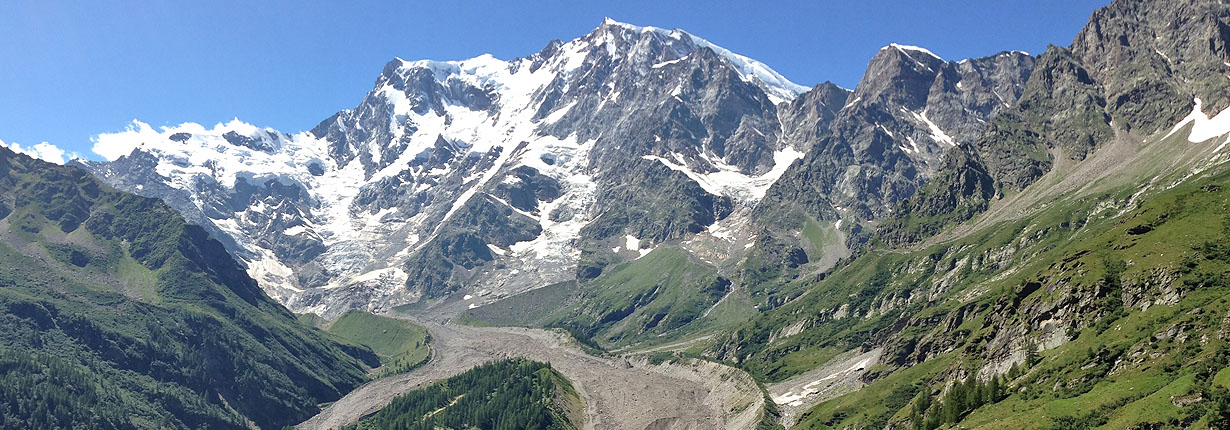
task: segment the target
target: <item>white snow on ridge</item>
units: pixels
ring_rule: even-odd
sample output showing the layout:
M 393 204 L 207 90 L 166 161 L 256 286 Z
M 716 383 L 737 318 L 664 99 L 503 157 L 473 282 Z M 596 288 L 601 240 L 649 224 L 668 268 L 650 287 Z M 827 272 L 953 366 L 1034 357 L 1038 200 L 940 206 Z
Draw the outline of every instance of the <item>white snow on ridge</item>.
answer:
M 653 247 L 641 247 L 641 240 L 632 235 L 625 235 L 625 244 L 624 248 L 630 251 L 638 252 L 638 258 L 645 256 L 653 250 Z M 617 247 L 615 252 L 619 252 Z
M 925 124 L 929 129 L 932 139 L 943 146 L 946 149 L 956 146 L 955 140 L 941 129 L 939 126 L 927 118 L 925 111 L 921 111 L 917 112 L 910 112 L 918 120 Z
M 1202 110 L 1202 100 L 1197 97 L 1194 101 L 1194 106 L 1192 112 L 1173 127 L 1166 137 L 1172 135 L 1190 123 L 1194 124 L 1187 138 L 1190 143 L 1200 143 L 1230 133 L 1230 108 L 1225 109 L 1212 117 L 1205 115 Z
M 632 251 L 640 250 L 640 239 L 639 239 L 632 235 L 625 235 L 625 248 Z
M 875 360 L 875 357 L 868 357 L 851 365 L 846 369 L 838 371 L 804 385 L 798 393 L 791 391 L 784 394 L 773 399 L 775 403 L 793 406 L 798 406 L 802 405 L 805 399 L 820 392 L 824 387 L 820 386 L 830 380 L 854 374 L 863 370 Z
M 877 123 L 876 128 L 882 131 L 890 137 L 895 139 L 895 135 L 888 129 L 886 127 L 882 125 Z
M 685 174 L 699 185 L 708 193 L 721 196 L 727 196 L 749 205 L 758 201 L 763 198 L 768 189 L 785 171 L 793 162 L 803 157 L 803 153 L 791 147 L 787 147 L 774 153 L 774 166 L 770 171 L 758 176 L 749 176 L 744 174 L 736 167 L 725 164 L 720 159 L 712 158 L 706 158 L 719 171 L 710 173 L 698 173 L 693 171 L 681 162 L 672 161 L 661 157 L 650 155 L 641 156 L 645 159 L 658 161 L 667 167 Z M 683 158 L 678 154 L 671 154 L 679 161 Z
M 919 146 L 915 140 L 912 136 L 906 136 L 907 141 L 909 145 L 900 145 L 900 149 L 901 149 L 905 152 L 912 154 L 916 154 L 920 152 Z
M 696 46 L 709 48 L 726 58 L 737 69 L 744 80 L 751 81 L 756 80 L 768 87 L 767 94 L 775 104 L 793 99 L 810 88 L 796 84 L 761 62 L 736 53 L 679 29 L 671 30 L 649 26 L 638 26 L 620 22 L 607 18 L 603 25 L 615 25 L 634 32 L 654 32 L 664 36 L 678 39 L 687 36 Z
M 224 187 L 234 188 L 240 180 L 260 183 L 272 179 L 289 186 L 301 187 L 319 206 L 310 209 L 300 224 L 285 229 L 282 234 L 292 236 L 315 233 L 328 249 L 322 259 L 337 276 L 331 288 L 355 282 L 369 282 L 363 277 L 369 257 L 377 250 L 356 245 L 362 241 L 384 238 L 382 218 L 394 211 L 390 208 L 374 214 L 351 214 L 351 205 L 360 188 L 367 183 L 363 166 L 357 161 L 339 167 L 328 153 L 328 142 L 305 132 L 291 135 L 233 120 L 210 128 L 190 123 L 156 129 L 141 121 L 133 121 L 125 131 L 100 134 L 94 138 L 94 153 L 114 161 L 138 148 L 157 157 L 156 173 L 166 178 L 168 186 L 183 190 L 194 190 L 201 181 L 216 181 Z M 211 220 L 215 225 L 229 235 L 255 257 L 245 258 L 249 275 L 258 280 L 273 297 L 285 303 L 302 290 L 296 286 L 294 270 L 278 260 L 273 252 L 259 244 L 251 233 L 264 227 L 250 222 L 248 214 L 265 214 L 274 209 L 259 201 L 228 219 Z M 226 135 L 232 132 L 243 138 L 250 138 L 258 149 L 235 144 L 227 140 Z M 206 209 L 207 203 L 194 196 L 193 203 L 198 209 Z M 325 173 L 317 178 L 309 172 L 317 169 Z
M 531 240 L 515 243 L 508 247 L 509 255 L 528 262 L 527 267 L 545 267 L 555 265 L 564 265 L 580 257 L 580 249 L 575 244 L 575 238 L 579 236 L 581 230 L 591 219 L 587 211 L 595 199 L 596 185 L 586 170 L 589 154 L 596 141 L 576 142 L 575 136 L 559 139 L 552 136 L 541 136 L 528 147 L 527 151 L 511 161 L 517 164 L 535 168 L 541 173 L 557 178 L 561 184 L 562 195 L 550 202 L 546 202 L 541 205 L 535 218 L 542 227 L 542 234 Z M 570 219 L 555 221 L 549 215 L 559 209 L 569 210 L 575 213 Z M 542 160 L 547 155 L 555 161 L 550 165 Z
M 665 61 L 653 64 L 650 68 L 656 69 L 664 67 L 669 65 L 678 63 L 688 57 L 686 56 L 680 58 L 672 60 Z
M 579 70 L 588 55 L 615 49 L 615 41 L 582 37 L 562 44 L 551 57 L 503 61 L 488 54 L 461 61 L 401 60 L 390 73 L 420 73 L 448 88 L 471 86 L 490 94 L 494 107 L 475 110 L 448 95 L 427 101 L 385 83 L 370 94 L 380 115 L 389 114 L 387 128 L 371 134 L 389 138 L 347 141 L 346 157 L 334 157 L 328 141 L 307 132 L 287 134 L 235 120 L 209 127 L 191 123 L 156 128 L 135 119 L 125 130 L 93 137 L 93 152 L 112 162 L 139 149 L 156 156 L 155 172 L 173 189 L 188 190 L 195 206 L 205 212 L 212 204 L 193 191 L 213 183 L 232 190 L 243 181 L 262 183 L 271 180 L 302 189 L 311 204 L 298 209 L 303 221 L 281 231 L 281 235 L 319 238 L 327 249 L 315 261 L 331 275 L 327 290 L 361 283 L 374 289 L 373 298 L 388 293 L 406 279 L 399 266 L 429 241 L 471 198 L 478 197 L 508 169 L 526 165 L 560 182 L 561 197 L 540 203 L 534 212 L 516 211 L 538 221 L 543 231 L 537 238 L 503 247 L 488 245 L 491 252 L 525 264 L 517 268 L 541 273 L 567 267 L 581 256 L 576 239 L 591 219 L 596 187 L 587 163 L 597 138 L 578 143 L 576 135 L 563 137 L 539 135 L 541 127 L 561 120 L 575 108 L 576 101 L 559 104 L 541 119 L 535 119 L 545 88 Z M 359 208 L 354 203 L 362 187 L 399 176 L 422 151 L 434 147 L 442 137 L 460 153 L 495 158 L 491 166 L 456 163 L 411 172 L 415 182 L 402 182 L 413 192 L 428 192 L 434 178 L 465 178 L 457 189 L 435 196 L 431 212 L 403 213 L 397 207 Z M 258 202 L 223 219 L 211 220 L 252 256 L 245 258 L 249 274 L 284 304 L 316 293 L 300 290 L 296 271 L 277 258 L 270 245 L 259 240 L 269 214 L 279 214 L 275 203 Z M 745 204 L 759 200 L 784 171 L 804 154 L 790 147 L 773 153 L 774 165 L 767 173 L 751 177 L 711 155 L 701 154 L 717 171 L 700 174 L 691 171 L 676 153 L 673 160 L 658 159 L 669 168 L 681 171 L 710 193 L 732 197 Z M 755 83 L 775 102 L 792 99 L 808 88 L 791 82 L 763 64 L 681 31 L 614 23 L 646 35 L 644 42 L 662 35 L 680 42 L 680 52 L 707 46 L 730 62 L 745 81 Z M 644 256 L 653 249 L 628 236 L 624 248 Z M 680 59 L 642 65 L 658 69 L 686 59 L 686 51 Z M 389 140 L 405 147 L 390 153 Z M 553 221 L 551 213 L 569 214 Z M 530 61 L 544 61 L 536 67 L 527 67 Z M 425 110 L 422 103 L 436 103 Z
M 649 26 L 640 26 L 619 22 L 606 18 L 603 25 L 614 25 L 629 31 L 639 33 L 652 32 L 667 38 L 679 40 L 685 37 L 695 46 L 709 48 L 729 61 L 746 81 L 760 83 L 773 103 L 788 101 L 807 91 L 808 87 L 794 83 L 763 63 L 729 50 L 679 29 L 670 30 Z M 541 87 L 541 85 L 528 85 L 508 80 L 510 62 L 498 59 L 488 53 L 477 57 L 459 61 L 446 61 L 424 60 L 409 61 L 398 59 L 402 62 L 401 69 L 427 68 L 433 71 L 437 81 L 444 83 L 449 79 L 465 79 L 481 89 L 488 84 L 524 87 Z M 560 48 L 565 52 L 562 73 L 569 73 L 582 65 L 586 50 L 590 45 L 581 38 L 566 43 Z M 603 40 L 594 41 L 611 56 L 616 54 L 615 42 L 608 33 Z M 684 58 L 653 64 L 653 68 L 665 67 Z M 518 75 L 529 75 L 519 71 Z M 505 101 L 504 105 L 514 105 Z
M 391 280 L 394 282 L 388 282 L 399 284 L 405 280 L 407 276 L 400 268 L 393 267 L 389 268 L 375 270 L 353 277 L 349 283 L 362 283 L 380 281 L 387 281 Z
M 943 60 L 943 58 L 924 48 L 916 46 L 906 45 L 894 43 L 890 43 L 892 44 L 880 49 L 882 50 L 890 48 L 895 48 L 904 51 L 908 51 L 919 52 L 928 55 L 937 59 Z
M 548 124 L 557 122 L 572 109 L 575 105 L 577 101 L 572 101 L 566 105 L 558 108 L 554 111 L 549 114 L 543 121 Z
M 172 178 L 202 174 L 212 177 L 227 186 L 233 186 L 238 178 L 259 178 L 284 176 L 288 178 L 300 179 L 308 176 L 306 167 L 310 164 L 322 164 L 327 154 L 324 143 L 307 134 L 285 135 L 272 129 L 260 129 L 236 119 L 224 124 L 219 123 L 210 130 L 196 123 L 186 123 L 157 130 L 145 123 L 135 120 L 123 132 L 103 133 L 92 138 L 94 152 L 111 162 L 139 148 L 160 156 L 158 174 Z M 261 143 L 271 145 L 272 151 L 267 152 L 232 144 L 223 137 L 230 131 L 243 136 L 264 139 Z M 173 141 L 171 137 L 183 132 L 189 135 L 181 141 Z

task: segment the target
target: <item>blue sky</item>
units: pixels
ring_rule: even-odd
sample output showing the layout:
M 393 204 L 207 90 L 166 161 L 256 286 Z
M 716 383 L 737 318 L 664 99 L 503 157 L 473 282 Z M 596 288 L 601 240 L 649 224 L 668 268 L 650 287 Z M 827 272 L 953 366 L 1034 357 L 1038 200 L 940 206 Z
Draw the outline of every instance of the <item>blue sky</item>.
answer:
M 1050 44 L 1066 46 L 1104 0 L 743 1 L 739 2 L 689 1 L 432 1 L 347 2 L 343 1 L 103 1 L 84 2 L 17 0 L 0 2 L 0 141 L 31 146 L 44 141 L 89 158 L 90 138 L 99 133 L 123 130 L 134 118 L 158 127 L 196 121 L 208 126 L 234 118 L 288 132 L 307 130 L 336 111 L 355 106 L 369 89 L 385 63 L 392 58 L 454 60 L 490 53 L 501 59 L 530 55 L 552 39 L 568 40 L 590 32 L 606 16 L 628 23 L 681 29 L 763 62 L 797 83 L 808 86 L 828 80 L 852 89 L 879 48 L 893 42 L 922 46 L 949 60 L 989 55 L 1004 50 L 1024 50 L 1038 55 Z

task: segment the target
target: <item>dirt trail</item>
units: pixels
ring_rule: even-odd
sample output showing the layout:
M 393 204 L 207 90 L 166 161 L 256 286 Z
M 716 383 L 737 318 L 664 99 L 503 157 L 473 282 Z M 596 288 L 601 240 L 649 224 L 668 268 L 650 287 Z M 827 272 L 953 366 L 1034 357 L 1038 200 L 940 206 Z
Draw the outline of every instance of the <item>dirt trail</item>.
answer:
M 296 428 L 303 430 L 332 429 L 352 423 L 390 403 L 395 396 L 463 372 L 479 364 L 518 356 L 548 363 L 571 381 L 586 402 L 586 429 L 696 429 L 751 428 L 763 405 L 763 397 L 750 378 L 730 377 L 731 374 L 746 374 L 727 367 L 708 363 L 653 365 L 642 360 L 597 357 L 584 353 L 562 334 L 546 330 L 519 328 L 479 328 L 446 323 L 420 322 L 431 334 L 434 355 L 429 363 L 411 372 L 379 379 L 357 389 Z

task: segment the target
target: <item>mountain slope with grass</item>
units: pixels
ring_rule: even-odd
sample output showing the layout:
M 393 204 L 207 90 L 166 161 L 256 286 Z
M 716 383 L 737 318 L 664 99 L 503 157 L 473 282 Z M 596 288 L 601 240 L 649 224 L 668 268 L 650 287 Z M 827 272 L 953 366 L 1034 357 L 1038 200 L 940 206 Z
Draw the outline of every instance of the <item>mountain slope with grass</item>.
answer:
M 993 119 L 980 138 L 952 149 L 932 180 L 900 205 L 852 256 L 831 269 L 782 277 L 777 307 L 717 337 L 702 349 L 709 357 L 735 362 L 766 383 L 787 424 L 802 428 L 1226 428 L 1230 398 L 1216 376 L 1226 365 L 1228 274 L 1221 247 L 1230 241 L 1228 128 L 1218 112 L 1224 105 L 1218 82 L 1195 70 L 1223 67 L 1230 8 L 1218 2 L 1117 1 L 1096 12 L 1071 48 L 1053 47 L 1041 55 L 1016 104 Z
M 338 337 L 369 348 L 380 358 L 381 367 L 375 374 L 380 376 L 409 371 L 427 362 L 431 357 L 431 350 L 428 344 L 430 337 L 425 328 L 407 321 L 372 314 L 364 311 L 352 310 L 344 314 L 336 320 L 328 323 L 325 330 Z
M 464 429 L 473 428 L 514 430 L 519 429 L 569 430 L 578 429 L 584 418 L 584 402 L 570 382 L 548 364 L 521 359 L 515 359 L 482 365 L 448 379 L 397 397 L 387 406 L 346 429 Z
M 926 429 L 953 422 L 969 428 L 1056 428 L 1156 426 L 1223 428 L 1230 397 L 1216 375 L 1227 366 L 1230 332 L 1230 263 L 1223 249 L 1230 240 L 1230 174 L 1223 170 L 1152 195 L 1138 207 L 1124 211 L 1107 203 L 1129 199 L 1130 189 L 1059 204 L 1030 219 L 1005 223 L 965 238 L 909 252 L 871 251 L 814 285 L 810 293 L 740 329 L 717 350 L 770 383 L 796 379 L 801 374 L 817 381 L 831 375 L 807 375 L 807 371 L 852 351 L 875 351 L 874 358 L 857 371 L 857 386 L 826 397 L 824 380 L 812 387 L 816 392 L 789 392 L 775 399 L 787 405 L 800 399 L 819 399 L 817 406 L 799 412 L 799 428 L 853 428 L 912 427 L 912 413 Z
M 317 404 L 335 400 L 364 381 L 365 368 L 379 363 L 369 349 L 344 345 L 327 334 L 301 325 L 291 313 L 268 297 L 220 245 L 199 228 L 188 224 L 163 202 L 112 190 L 80 169 L 49 164 L 0 148 L 0 310 L 0 379 L 0 428 L 276 428 L 297 423 L 319 411 Z

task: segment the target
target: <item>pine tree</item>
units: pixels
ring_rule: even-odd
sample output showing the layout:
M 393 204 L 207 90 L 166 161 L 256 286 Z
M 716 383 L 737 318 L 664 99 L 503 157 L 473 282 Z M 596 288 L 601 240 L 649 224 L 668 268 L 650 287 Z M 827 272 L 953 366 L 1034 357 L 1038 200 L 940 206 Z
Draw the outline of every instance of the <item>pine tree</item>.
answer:
M 999 379 L 1001 378 L 997 375 L 991 377 L 989 381 L 986 395 L 987 399 L 987 403 L 997 403 L 1000 399 L 1000 384 Z
M 924 386 L 920 391 L 916 397 L 911 415 L 911 421 L 915 430 L 923 429 L 926 423 L 925 423 L 924 419 L 927 412 L 931 407 L 932 401 L 929 387 Z
M 939 403 L 933 403 L 927 415 L 925 430 L 932 430 L 938 428 L 942 423 L 942 411 Z
M 965 385 L 958 381 L 953 383 L 943 403 L 943 414 L 944 422 L 949 423 L 954 423 L 958 421 L 965 408 L 966 392 Z
M 982 387 L 977 378 L 977 371 L 970 371 L 967 376 L 965 383 L 965 392 L 966 396 L 965 407 L 962 411 L 962 415 L 980 407 L 982 403 Z
M 1025 356 L 1024 365 L 1026 367 L 1031 367 L 1038 362 L 1039 358 L 1036 343 L 1031 340 L 1025 342 L 1023 347 Z

